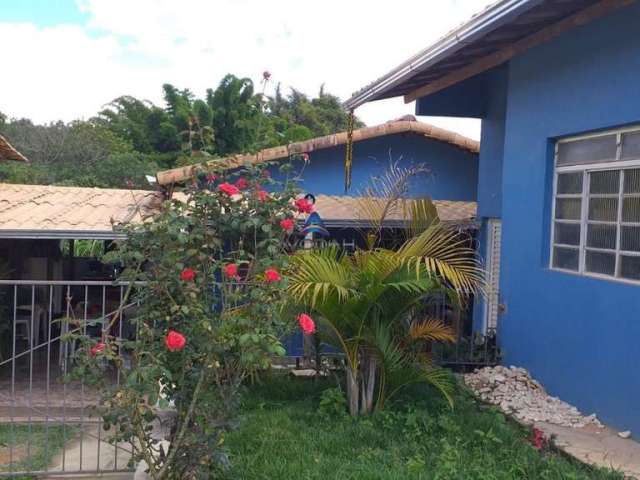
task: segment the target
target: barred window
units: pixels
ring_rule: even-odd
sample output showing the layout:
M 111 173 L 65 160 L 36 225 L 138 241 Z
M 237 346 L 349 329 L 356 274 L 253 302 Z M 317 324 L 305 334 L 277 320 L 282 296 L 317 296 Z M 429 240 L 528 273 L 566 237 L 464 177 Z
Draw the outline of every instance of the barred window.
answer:
M 634 281 L 640 281 L 640 129 L 613 132 L 575 139 L 559 140 L 556 146 L 554 196 L 552 235 L 551 268 L 595 276 L 602 276 Z

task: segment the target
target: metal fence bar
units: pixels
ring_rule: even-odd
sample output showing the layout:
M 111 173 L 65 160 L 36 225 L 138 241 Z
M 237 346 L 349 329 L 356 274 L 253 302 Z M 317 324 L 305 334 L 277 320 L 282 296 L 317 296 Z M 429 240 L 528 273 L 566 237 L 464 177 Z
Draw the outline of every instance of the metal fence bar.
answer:
M 30 466 L 32 465 L 31 448 L 32 433 L 31 416 L 33 385 L 33 348 L 35 335 L 36 333 L 34 329 L 35 305 L 35 285 L 31 285 L 31 295 L 30 326 L 28 334 L 30 338 L 29 339 L 30 352 L 29 357 L 29 372 L 28 405 L 28 431 L 27 452 L 27 456 Z M 40 327 L 38 323 L 38 330 Z M 38 335 L 38 341 L 39 339 L 39 333 Z
M 49 393 L 50 391 L 51 343 L 52 322 L 53 314 L 52 316 L 53 308 L 53 285 L 49 285 L 49 299 L 48 314 L 46 319 L 47 323 L 47 340 L 46 381 L 45 398 L 46 403 L 45 426 L 45 458 L 49 459 L 49 425 L 50 403 Z
M 66 381 L 63 381 L 63 412 L 62 425 L 63 439 L 62 462 L 62 471 L 66 471 L 66 445 L 67 441 L 66 432 L 66 411 L 67 389 Z M 64 326 L 65 334 L 68 330 L 68 325 L 71 312 L 70 305 L 71 307 L 71 296 L 70 285 L 67 285 L 66 292 L 66 317 L 64 320 Z M 64 348 L 60 350 L 62 351 L 64 356 L 62 360 L 63 376 L 66 377 L 67 372 L 68 350 L 69 346 L 67 341 L 62 339 L 62 334 L 60 339 L 61 345 L 64 340 Z
M 121 346 L 123 321 L 124 310 L 120 309 L 118 315 L 118 335 L 117 339 Z M 114 444 L 114 466 L 113 470 L 117 472 L 118 466 L 118 453 L 117 440 Z M 124 297 L 124 287 L 121 285 L 119 288 L 119 304 L 122 306 Z M 117 370 L 117 386 L 121 385 L 120 384 L 120 369 Z M 125 354 L 121 350 L 120 355 Z
M 80 426 L 80 447 L 79 469 L 82 470 L 83 464 L 84 430 L 84 393 L 85 393 L 84 389 L 85 387 L 83 378 L 81 381 L 81 403 Z M 88 290 L 89 286 L 85 285 L 84 290 L 84 297 L 83 320 L 83 337 L 84 335 L 86 338 L 87 328 L 88 296 Z M 74 351 L 75 354 L 75 348 Z
M 10 415 L 11 421 L 11 435 L 12 439 L 10 445 L 10 454 L 9 452 L 10 459 L 9 463 L 10 465 L 9 469 L 13 469 L 13 449 L 16 441 L 14 420 L 15 414 L 15 383 L 16 339 L 17 304 L 17 285 L 14 285 L 13 305 L 12 348 L 11 385 L 11 411 Z
M 0 399 L 10 400 L 10 412 L 11 442 L 9 446 L 9 471 L 0 471 L 0 478 L 19 475 L 99 473 L 112 469 L 103 461 L 102 442 L 107 440 L 102 433 L 102 418 L 87 418 L 87 401 L 93 401 L 87 395 L 87 384 L 81 379 L 77 393 L 81 404 L 71 403 L 71 385 L 65 380 L 60 388 L 62 395 L 55 396 L 57 409 L 53 411 L 53 381 L 59 376 L 52 373 L 52 363 L 58 361 L 62 377 L 66 377 L 77 347 L 76 339 L 67 340 L 69 334 L 80 333 L 93 336 L 89 300 L 95 296 L 91 287 L 100 287 L 96 293 L 102 297 L 101 316 L 94 324 L 100 327 L 100 338 L 111 334 L 109 320 L 118 322 L 115 335 L 120 341 L 128 331 L 124 324 L 129 308 L 139 304 L 139 300 L 123 305 L 126 283 L 101 282 L 31 281 L 0 281 L 0 285 L 9 286 L 13 292 L 11 359 L 0 361 L 0 371 L 5 364 L 11 372 L 11 396 L 0 390 Z M 121 445 L 114 440 L 113 472 L 130 471 L 130 466 L 121 454 L 123 449 L 128 459 L 135 445 Z M 36 472 L 35 428 L 42 425 L 44 444 L 37 446 L 46 459 L 55 454 L 56 462 Z M 50 442 L 52 433 L 50 425 L 60 425 L 63 446 L 60 452 L 52 452 Z M 120 302 L 117 309 L 109 315 L 107 306 L 110 287 L 119 292 Z M 95 464 L 88 465 L 84 457 L 88 452 L 89 444 L 97 455 Z M 54 331 L 56 311 L 63 314 L 59 335 Z M 19 441 L 27 456 L 18 458 L 15 451 Z M 80 285 L 85 291 L 82 311 L 75 297 L 81 297 Z M 64 302 L 56 299 L 58 287 L 62 289 Z M 28 288 L 31 294 L 30 307 L 24 302 Z M 82 325 L 76 325 L 71 318 L 81 317 Z M 29 411 L 23 414 L 19 407 L 26 407 Z M 76 438 L 76 423 L 80 429 Z M 73 446 L 67 443 L 74 438 Z M 52 358 L 57 352 L 59 359 Z M 80 416 L 69 411 L 69 407 Z M 42 335 L 43 320 L 45 331 Z M 30 315 L 25 315 L 29 307 Z
M 96 467 L 99 471 L 100 467 L 100 455 L 101 443 L 102 419 L 100 419 L 97 429 L 98 438 L 97 439 L 97 452 Z M 106 318 L 106 287 L 104 284 L 102 287 L 102 299 L 101 318 Z M 100 340 L 102 341 L 105 334 L 104 329 L 104 325 L 101 329 L 101 336 Z

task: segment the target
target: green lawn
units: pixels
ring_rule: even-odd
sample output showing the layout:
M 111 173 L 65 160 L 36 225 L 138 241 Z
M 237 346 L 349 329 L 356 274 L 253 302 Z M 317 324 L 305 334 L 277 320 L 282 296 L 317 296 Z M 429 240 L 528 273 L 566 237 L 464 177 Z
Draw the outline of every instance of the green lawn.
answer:
M 325 388 L 333 386 L 328 381 L 316 383 L 312 380 L 275 378 L 249 390 L 244 403 L 244 415 L 240 429 L 227 435 L 227 445 L 233 465 L 228 477 L 232 479 L 364 480 L 419 479 L 465 480 L 540 479 L 622 479 L 622 475 L 590 469 L 549 450 L 541 454 L 531 446 L 528 440 L 530 433 L 509 421 L 499 412 L 481 405 L 466 393 L 460 391 L 456 397 L 456 408 L 452 411 L 431 391 L 425 388 L 414 391 L 388 410 L 365 418 L 357 419 L 321 416 L 318 412 L 320 394 Z
M 67 426 L 64 433 L 62 425 L 48 426 L 48 431 L 44 425 L 18 425 L 0 424 L 0 472 L 9 471 L 9 446 L 13 444 L 14 456 L 11 471 L 43 470 L 49 465 L 54 455 L 61 450 L 65 442 L 65 436 L 67 441 L 74 437 L 76 428 Z M 17 477 L 21 478 L 33 478 L 31 477 Z

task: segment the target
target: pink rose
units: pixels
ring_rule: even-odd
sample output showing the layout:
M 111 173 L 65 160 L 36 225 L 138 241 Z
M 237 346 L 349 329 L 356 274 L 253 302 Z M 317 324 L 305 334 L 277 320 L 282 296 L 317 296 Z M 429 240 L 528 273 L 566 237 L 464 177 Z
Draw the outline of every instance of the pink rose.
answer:
M 91 356 L 95 356 L 100 353 L 104 351 L 107 345 L 103 342 L 98 342 L 90 348 L 90 354 Z
M 240 193 L 240 190 L 235 186 L 226 182 L 225 183 L 221 183 L 218 187 L 219 191 L 226 194 L 226 195 L 231 196 L 236 195 Z
M 239 190 L 243 190 L 249 187 L 249 183 L 244 177 L 240 177 L 235 183 L 235 185 Z
M 165 344 L 168 350 L 172 352 L 179 351 L 183 349 L 186 344 L 186 338 L 180 333 L 173 330 L 169 330 L 169 331 L 165 337 Z
M 281 280 L 281 276 L 277 270 L 270 268 L 272 269 L 267 269 L 264 273 L 264 277 L 266 282 L 268 283 L 272 283 L 277 282 Z
M 262 202 L 266 201 L 269 197 L 269 195 L 267 191 L 260 189 L 261 190 L 257 190 L 256 195 L 257 193 L 258 200 Z
M 316 329 L 315 323 L 313 319 L 308 315 L 303 313 L 298 316 L 298 322 L 300 327 L 304 334 L 309 335 L 315 333 Z
M 305 213 L 309 214 L 313 212 L 314 208 L 314 205 L 306 199 L 304 198 L 300 198 L 295 201 L 294 204 L 299 212 L 301 213 Z
M 228 278 L 235 279 L 239 278 L 238 273 L 238 266 L 235 264 L 227 264 L 223 269 L 224 275 Z
M 195 279 L 196 273 L 192 268 L 184 268 L 180 274 L 180 279 L 183 281 L 192 281 Z
M 289 218 L 281 220 L 279 224 L 282 229 L 289 233 L 293 231 L 295 224 L 294 220 Z

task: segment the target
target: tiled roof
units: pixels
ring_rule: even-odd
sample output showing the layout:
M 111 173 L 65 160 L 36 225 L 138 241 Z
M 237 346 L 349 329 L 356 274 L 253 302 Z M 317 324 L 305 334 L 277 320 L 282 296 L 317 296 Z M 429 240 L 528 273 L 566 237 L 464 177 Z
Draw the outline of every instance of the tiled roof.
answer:
M 129 190 L 10 184 L 0 184 L 0 231 L 43 232 L 76 232 L 107 233 L 112 232 L 114 224 L 140 221 L 161 204 L 160 193 L 140 190 Z
M 360 198 L 347 196 L 337 196 L 317 195 L 316 200 L 315 209 L 326 223 L 330 224 L 333 222 L 346 222 L 354 220 L 366 221 L 372 219 L 359 218 L 358 212 L 362 210 L 359 206 Z M 474 202 L 435 200 L 433 202 L 436 207 L 440 220 L 444 222 L 460 224 L 465 224 L 473 222 L 476 216 L 477 204 Z M 401 212 L 394 212 L 386 218 L 391 221 L 399 221 L 403 220 Z
M 198 165 L 192 165 L 159 172 L 157 176 L 159 185 L 164 185 L 181 182 L 192 177 L 200 171 L 207 168 L 218 167 L 230 168 L 241 166 L 247 163 L 253 164 L 287 158 L 293 155 L 311 152 L 346 144 L 348 139 L 347 131 L 287 145 L 265 149 L 253 154 L 231 156 L 212 160 Z M 479 153 L 479 142 L 450 131 L 422 122 L 411 120 L 396 120 L 379 125 L 357 129 L 353 131 L 353 141 L 356 142 L 395 134 L 412 133 L 450 144 L 461 149 L 474 153 Z
M 28 162 L 27 158 L 25 157 L 19 152 L 0 134 L 0 161 L 5 160 L 11 160 L 15 161 Z
M 161 193 L 152 191 L 9 184 L 0 184 L 0 236 L 56 238 L 61 237 L 87 238 L 96 237 L 109 238 L 114 237 L 113 225 L 132 222 L 140 222 L 154 213 L 161 206 L 162 198 Z M 358 205 L 359 197 L 317 195 L 316 209 L 328 226 L 337 225 L 348 226 L 350 222 L 365 222 L 370 219 L 360 218 L 357 212 L 361 210 Z M 434 201 L 441 221 L 456 223 L 469 223 L 474 220 L 476 213 L 476 202 Z M 389 221 L 401 221 L 401 215 L 390 215 Z M 173 198 L 184 199 L 184 194 L 176 191 Z

